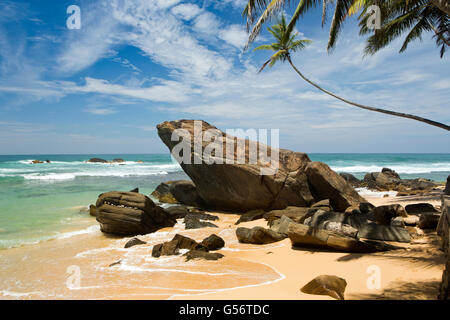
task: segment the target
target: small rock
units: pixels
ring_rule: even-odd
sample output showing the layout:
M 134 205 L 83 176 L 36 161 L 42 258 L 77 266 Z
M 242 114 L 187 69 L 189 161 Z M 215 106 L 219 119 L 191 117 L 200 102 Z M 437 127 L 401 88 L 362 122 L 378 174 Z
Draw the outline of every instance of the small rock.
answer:
M 236 230 L 236 235 L 240 243 L 261 244 L 267 244 L 280 241 L 286 238 L 286 236 L 269 229 L 266 229 L 258 226 L 251 229 L 241 227 Z
M 90 215 L 95 217 L 96 215 L 96 206 L 92 204 L 89 206 L 89 211 Z
M 426 212 L 439 212 L 432 204 L 428 203 L 415 203 L 417 204 L 412 204 L 406 205 L 405 209 L 408 214 L 418 214 Z
M 128 192 L 139 193 L 139 188 L 135 188 L 131 190 Z
M 146 242 L 139 239 L 135 237 L 130 240 L 125 244 L 124 248 L 129 248 L 137 245 L 146 244 Z
M 117 261 L 112 263 L 108 266 L 111 267 L 117 265 L 121 263 L 121 260 L 119 260 Z
M 163 243 L 161 249 L 161 255 L 164 256 L 176 255 L 179 254 L 178 243 L 178 241 L 174 240 L 176 241 L 171 240 L 173 241 L 165 242 Z
M 213 253 L 195 250 L 192 250 L 182 255 L 186 257 L 186 261 L 192 260 L 195 259 L 214 260 L 218 260 L 224 257 L 224 255 L 219 253 Z
M 431 229 L 435 230 L 438 224 L 440 218 L 440 214 L 438 213 L 426 212 L 428 213 L 422 213 L 419 220 L 418 227 L 422 229 Z
M 303 293 L 319 295 L 327 295 L 338 300 L 344 300 L 344 294 L 347 284 L 346 280 L 342 278 L 336 276 L 330 275 L 322 275 L 315 278 L 302 287 L 301 290 Z
M 223 248 L 225 245 L 225 243 L 223 239 L 215 234 L 211 234 L 210 236 L 204 239 L 200 244 L 209 250 L 217 250 Z
M 202 228 L 209 227 L 217 228 L 218 226 L 212 223 L 208 222 L 201 221 L 197 218 L 192 216 L 186 216 L 184 221 L 185 223 L 185 228 L 188 229 L 198 229 Z

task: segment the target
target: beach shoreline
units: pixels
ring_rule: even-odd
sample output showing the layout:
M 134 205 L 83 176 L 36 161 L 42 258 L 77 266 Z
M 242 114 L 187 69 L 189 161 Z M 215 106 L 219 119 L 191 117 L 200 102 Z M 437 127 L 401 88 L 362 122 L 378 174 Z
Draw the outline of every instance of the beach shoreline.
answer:
M 444 257 L 438 246 L 436 232 L 425 234 L 422 238 L 409 244 L 394 243 L 406 249 L 368 254 L 353 254 L 316 249 L 292 249 L 289 239 L 266 245 L 239 244 L 234 233 L 239 215 L 209 212 L 220 217 L 215 223 L 220 227 L 186 230 L 180 221 L 172 228 L 166 228 L 151 234 L 140 236 L 148 244 L 127 249 L 122 248 L 131 237 L 122 238 L 102 234 L 97 227 L 86 233 L 74 231 L 71 236 L 41 242 L 37 244 L 2 250 L 1 261 L 2 283 L 0 289 L 0 299 L 245 299 L 333 299 L 327 296 L 310 295 L 300 292 L 300 288 L 315 277 L 322 274 L 335 275 L 346 279 L 348 284 L 345 295 L 347 299 L 436 299 L 444 265 Z M 226 242 L 226 247 L 219 251 L 226 256 L 218 261 L 185 261 L 182 256 L 151 258 L 151 249 L 154 244 L 170 240 L 177 232 L 199 241 L 212 233 L 219 234 Z M 439 197 L 434 195 L 411 197 L 365 197 L 374 205 L 397 203 L 404 205 L 411 203 L 426 202 L 439 206 Z M 377 289 L 368 289 L 367 282 L 370 275 L 367 271 L 370 266 L 379 267 L 381 274 L 381 287 Z M 81 287 L 69 288 L 67 282 L 71 275 L 68 271 L 71 266 L 79 267 L 81 275 Z M 239 227 L 267 226 L 264 219 L 241 223 Z M 113 267 L 109 265 L 121 261 Z

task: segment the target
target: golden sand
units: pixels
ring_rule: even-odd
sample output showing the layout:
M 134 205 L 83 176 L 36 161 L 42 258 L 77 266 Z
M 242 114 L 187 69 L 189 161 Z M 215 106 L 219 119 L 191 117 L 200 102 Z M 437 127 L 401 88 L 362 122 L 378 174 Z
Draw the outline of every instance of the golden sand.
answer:
M 315 277 L 324 274 L 339 276 L 347 280 L 346 299 L 435 299 L 442 274 L 444 258 L 439 248 L 435 232 L 425 235 L 421 241 L 415 241 L 410 244 L 400 244 L 405 250 L 368 254 L 351 254 L 319 250 L 292 248 L 289 239 L 267 245 L 238 244 L 235 234 L 237 215 L 209 212 L 219 216 L 220 220 L 213 222 L 220 227 L 191 230 L 185 230 L 181 221 L 173 228 L 165 228 L 155 233 L 138 237 L 148 243 L 124 250 L 124 244 L 130 239 L 106 236 L 100 232 L 98 227 L 92 227 L 89 233 L 75 233 L 67 237 L 0 251 L 0 299 L 333 299 L 327 296 L 310 295 L 300 292 L 300 288 Z M 195 260 L 187 262 L 183 256 L 152 258 L 151 253 L 152 245 L 172 239 L 176 232 L 199 241 L 213 233 L 220 235 L 227 244 L 220 252 L 226 256 L 218 261 Z M 427 202 L 439 205 L 439 198 L 367 198 L 373 204 Z M 243 227 L 266 226 L 264 219 L 238 225 Z M 374 269 L 379 273 L 379 288 L 374 283 Z

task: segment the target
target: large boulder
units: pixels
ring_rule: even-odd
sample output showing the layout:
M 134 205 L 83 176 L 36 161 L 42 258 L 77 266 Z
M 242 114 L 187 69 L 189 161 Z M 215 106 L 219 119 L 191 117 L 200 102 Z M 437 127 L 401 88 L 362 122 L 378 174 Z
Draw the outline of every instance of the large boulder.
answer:
M 169 191 L 175 198 L 178 202 L 186 205 L 198 207 L 202 207 L 204 205 L 203 200 L 199 195 L 196 189 L 195 185 L 192 181 L 184 180 L 178 180 L 180 181 L 175 181 L 170 184 Z
M 251 229 L 242 227 L 236 229 L 236 235 L 240 243 L 261 244 L 267 244 L 280 241 L 286 238 L 286 236 L 282 234 L 276 232 L 272 230 L 257 226 Z
M 435 230 L 437 228 L 441 215 L 438 213 L 427 212 L 420 215 L 418 226 L 419 228 L 424 229 L 431 229 Z
M 342 278 L 332 275 L 322 275 L 315 278 L 302 287 L 301 290 L 304 293 L 318 295 L 327 295 L 338 300 L 344 300 L 344 294 L 347 284 L 346 280 Z
M 330 249 L 345 252 L 351 252 L 368 253 L 372 252 L 392 250 L 398 248 L 381 242 L 367 241 L 362 241 L 355 238 L 337 234 L 332 231 L 317 228 L 297 223 L 290 223 L 288 227 L 288 236 L 293 246 L 300 247 L 316 247 Z
M 405 209 L 408 214 L 419 214 L 427 212 L 439 212 L 432 204 L 428 203 L 417 203 L 413 204 L 409 204 L 405 206 Z
M 337 211 L 344 211 L 349 207 L 353 206 L 358 207 L 360 203 L 365 201 L 353 188 L 347 181 L 338 174 L 329 168 L 329 166 L 320 162 L 309 162 L 305 170 L 310 187 L 315 199 L 318 200 L 322 200 L 329 199 L 332 207 Z
M 157 127 L 159 136 L 175 157 L 184 159 L 180 164 L 184 171 L 192 180 L 196 187 L 198 194 L 204 201 L 205 207 L 240 212 L 256 209 L 282 209 L 288 206 L 306 207 L 318 200 L 329 198 L 333 201 L 341 204 L 340 209 L 347 204 L 339 199 L 343 198 L 350 202 L 356 202 L 361 199 L 347 182 L 336 173 L 332 171 L 327 172 L 333 178 L 338 177 L 342 180 L 339 190 L 328 191 L 334 187 L 334 183 L 324 191 L 315 184 L 314 197 L 311 191 L 309 180 L 306 174 L 306 167 L 311 161 L 306 154 L 283 149 L 274 149 L 261 143 L 235 137 L 222 132 L 215 127 L 203 121 L 185 120 L 162 122 Z M 265 148 L 269 156 L 278 152 L 278 157 L 274 159 L 271 166 L 260 159 L 254 162 L 250 161 L 252 146 L 257 146 L 260 156 Z M 228 153 L 226 149 L 227 142 L 237 148 Z M 237 161 L 242 151 L 244 161 Z M 348 195 L 340 195 L 339 192 L 348 192 Z M 239 149 L 239 145 L 245 146 Z M 328 197 L 330 193 L 333 198 Z
M 96 219 L 100 224 L 101 231 L 106 233 L 129 236 L 147 234 L 158 230 L 165 227 L 171 227 L 177 222 L 160 207 L 155 205 L 152 200 L 144 195 L 137 193 L 112 191 L 100 195 L 96 203 Z

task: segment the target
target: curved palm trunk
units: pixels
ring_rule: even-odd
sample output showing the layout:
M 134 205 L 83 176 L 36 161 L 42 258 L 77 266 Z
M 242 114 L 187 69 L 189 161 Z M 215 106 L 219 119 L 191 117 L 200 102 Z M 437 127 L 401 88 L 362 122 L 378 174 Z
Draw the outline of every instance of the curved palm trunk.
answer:
M 391 115 L 415 120 L 426 123 L 430 125 L 434 126 L 450 131 L 450 126 L 445 124 L 424 118 L 417 116 L 409 114 L 396 112 L 372 107 L 363 105 L 347 100 L 336 95 L 322 88 L 318 85 L 311 81 L 302 74 L 295 66 L 292 62 L 289 56 L 287 58 L 289 62 L 292 67 L 297 73 L 301 77 L 307 82 L 323 92 L 334 97 L 335 98 L 344 102 L 351 105 L 364 109 Z

